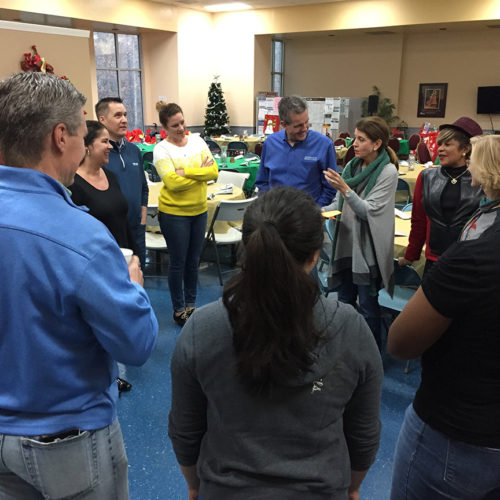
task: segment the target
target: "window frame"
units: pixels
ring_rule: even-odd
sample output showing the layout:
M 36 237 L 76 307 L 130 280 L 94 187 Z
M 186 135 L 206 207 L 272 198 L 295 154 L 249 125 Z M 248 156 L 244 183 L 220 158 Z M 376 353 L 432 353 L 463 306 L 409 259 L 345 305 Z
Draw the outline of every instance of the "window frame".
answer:
M 277 92 L 278 96 L 283 96 L 283 92 L 284 68 L 284 57 L 285 45 L 283 40 L 276 38 L 272 38 L 271 57 L 271 92 Z M 279 43 L 281 46 L 281 56 L 280 65 L 281 71 L 275 71 L 276 63 L 277 59 L 277 52 L 276 47 Z M 279 76 L 280 82 L 279 88 L 275 88 L 275 76 Z
M 123 33 L 104 31 L 93 31 L 94 51 L 94 60 L 96 60 L 95 53 L 95 41 L 94 34 L 97 33 L 110 34 L 114 36 L 114 55 L 115 67 L 98 67 L 96 62 L 96 81 L 98 78 L 98 71 L 114 71 L 117 79 L 118 95 L 117 97 L 124 98 L 120 76 L 120 73 L 134 72 L 138 73 L 140 85 L 140 104 L 142 121 L 135 126 L 134 128 L 144 129 L 144 100 L 143 87 L 141 39 L 140 34 L 128 33 Z M 126 68 L 120 67 L 118 63 L 119 59 L 120 47 L 118 40 L 119 35 L 133 36 L 137 37 L 137 44 L 139 68 Z

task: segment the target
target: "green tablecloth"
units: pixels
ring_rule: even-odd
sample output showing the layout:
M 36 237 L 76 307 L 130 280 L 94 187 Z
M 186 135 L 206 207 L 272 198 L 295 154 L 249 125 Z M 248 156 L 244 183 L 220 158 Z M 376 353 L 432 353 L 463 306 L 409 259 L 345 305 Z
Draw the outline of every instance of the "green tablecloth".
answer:
M 234 163 L 231 162 L 229 157 L 227 162 L 223 164 L 219 156 L 215 155 L 214 157 L 220 170 L 225 169 L 229 169 L 236 170 L 242 173 L 249 173 L 250 176 L 245 183 L 244 190 L 249 191 L 253 189 L 258 171 L 259 170 L 260 162 L 251 161 L 249 158 L 245 158 L 235 159 Z M 247 165 L 242 165 L 242 163 L 247 163 Z

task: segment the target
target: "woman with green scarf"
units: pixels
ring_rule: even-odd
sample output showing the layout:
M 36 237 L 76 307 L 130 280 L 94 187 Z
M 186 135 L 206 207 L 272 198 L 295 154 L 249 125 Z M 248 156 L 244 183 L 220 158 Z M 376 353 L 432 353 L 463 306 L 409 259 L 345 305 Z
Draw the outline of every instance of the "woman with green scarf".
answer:
M 323 210 L 339 210 L 343 213 L 337 217 L 331 262 L 328 275 L 328 283 L 331 289 L 337 291 L 339 300 L 357 307 L 367 322 L 380 349 L 381 346 L 381 331 L 380 310 L 377 297 L 379 289 L 384 287 L 392 293 L 393 284 L 394 234 L 394 198 L 397 185 L 398 173 L 396 168 L 397 158 L 394 153 L 387 145 L 389 137 L 389 129 L 385 121 L 378 117 L 374 116 L 361 119 L 356 125 L 354 145 L 355 156 L 346 166 L 341 176 L 332 169 L 325 170 L 325 176 L 330 185 L 338 191 L 332 204 Z

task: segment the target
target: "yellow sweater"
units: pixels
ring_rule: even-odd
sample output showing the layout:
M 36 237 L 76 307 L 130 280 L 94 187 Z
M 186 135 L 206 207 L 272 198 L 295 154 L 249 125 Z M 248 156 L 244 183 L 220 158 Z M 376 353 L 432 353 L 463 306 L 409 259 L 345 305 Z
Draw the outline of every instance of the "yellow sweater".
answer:
M 179 147 L 165 140 L 156 145 L 153 151 L 153 163 L 164 184 L 161 190 L 159 200 L 159 211 L 174 215 L 191 216 L 199 215 L 207 210 L 207 181 L 218 179 L 218 169 L 215 159 L 211 167 L 200 167 L 205 157 L 214 159 L 206 143 L 197 135 L 189 135 L 187 145 Z M 176 174 L 175 169 L 184 169 L 185 177 Z

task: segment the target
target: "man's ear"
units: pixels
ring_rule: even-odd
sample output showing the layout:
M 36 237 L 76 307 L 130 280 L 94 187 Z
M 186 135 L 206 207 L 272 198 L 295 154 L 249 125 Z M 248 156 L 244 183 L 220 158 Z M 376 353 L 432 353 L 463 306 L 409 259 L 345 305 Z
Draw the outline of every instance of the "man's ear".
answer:
M 52 139 L 53 145 L 59 152 L 63 152 L 65 150 L 67 143 L 68 135 L 67 126 L 63 123 L 58 123 L 54 128 L 51 135 Z

